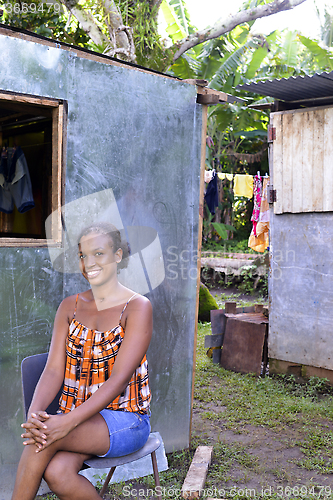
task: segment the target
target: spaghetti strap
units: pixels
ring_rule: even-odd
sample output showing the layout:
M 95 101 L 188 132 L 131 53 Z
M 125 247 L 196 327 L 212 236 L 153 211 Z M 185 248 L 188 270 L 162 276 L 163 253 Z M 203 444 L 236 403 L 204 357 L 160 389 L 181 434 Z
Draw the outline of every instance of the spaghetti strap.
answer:
M 138 293 L 134 293 L 126 303 L 121 313 L 119 320 L 119 325 L 121 322 L 121 320 L 124 312 L 128 304 L 132 299 L 133 298 L 137 295 L 138 295 Z
M 77 294 L 76 298 L 75 307 L 74 311 L 73 318 L 75 318 L 77 306 L 79 294 Z

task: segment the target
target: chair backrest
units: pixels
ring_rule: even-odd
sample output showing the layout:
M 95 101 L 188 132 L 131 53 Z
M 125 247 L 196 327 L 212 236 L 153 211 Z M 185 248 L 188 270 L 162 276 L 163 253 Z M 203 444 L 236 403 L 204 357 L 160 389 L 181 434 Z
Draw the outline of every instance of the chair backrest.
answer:
M 21 368 L 22 386 L 23 393 L 24 411 L 26 417 L 34 392 L 35 388 L 37 384 L 41 374 L 43 371 L 48 357 L 48 353 L 44 353 L 31 356 L 24 359 L 21 364 Z M 53 401 L 50 405 L 46 410 L 49 414 L 55 414 L 59 407 L 59 399 L 61 395 L 62 387 L 59 392 Z

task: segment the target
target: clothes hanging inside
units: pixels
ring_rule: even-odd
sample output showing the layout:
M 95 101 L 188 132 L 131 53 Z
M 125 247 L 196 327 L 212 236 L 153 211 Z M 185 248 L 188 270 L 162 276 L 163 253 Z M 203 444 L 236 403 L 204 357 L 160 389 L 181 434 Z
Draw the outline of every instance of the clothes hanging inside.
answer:
M 20 147 L 9 147 L 8 149 L 3 148 L 0 161 L 0 211 L 8 214 L 13 212 L 15 204 L 19 212 L 23 213 L 35 207 L 35 203 L 33 197 L 31 181 L 27 163 L 24 153 Z
M 217 174 L 219 179 L 223 180 L 226 179 L 230 181 L 232 181 L 234 176 L 232 173 L 228 173 L 218 172 Z
M 218 194 L 217 175 L 214 169 L 212 176 L 212 178 L 207 187 L 207 189 L 205 195 L 205 200 L 210 211 L 212 215 L 215 215 L 215 210 L 217 206 L 218 208 Z
M 253 195 L 253 185 L 254 183 L 253 176 L 248 174 L 236 174 L 234 178 L 234 196 L 241 196 L 246 197 L 250 199 Z

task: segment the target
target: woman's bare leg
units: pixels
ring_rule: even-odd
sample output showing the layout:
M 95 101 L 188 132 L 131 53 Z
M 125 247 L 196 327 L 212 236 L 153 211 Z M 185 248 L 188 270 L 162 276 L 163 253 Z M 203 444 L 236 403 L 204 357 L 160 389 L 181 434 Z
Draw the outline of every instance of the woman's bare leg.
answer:
M 109 434 L 107 426 L 103 418 L 98 414 L 93 417 L 79 426 L 64 438 L 55 442 L 40 452 L 36 453 L 36 445 L 28 445 L 24 448 L 18 468 L 12 500 L 34 500 L 44 473 L 50 464 L 49 475 L 52 479 L 53 484 L 55 484 L 54 472 L 54 468 L 51 469 L 51 462 L 58 452 L 65 451 L 73 453 L 73 463 L 75 464 L 71 471 L 73 471 L 81 461 L 81 465 L 88 456 L 105 454 L 109 448 Z M 89 497 L 83 496 L 83 488 L 86 492 L 87 485 L 87 481 L 84 477 L 84 486 L 78 491 L 74 489 L 80 486 L 76 483 L 73 487 L 71 499 L 81 498 L 83 500 Z M 99 497 L 95 489 L 89 483 L 97 499 Z M 74 475 L 68 484 L 71 485 L 74 480 Z M 93 492 L 88 499 L 94 500 Z M 77 492 L 80 496 L 75 496 Z M 77 457 L 78 453 L 81 457 Z
M 44 474 L 44 478 L 52 492 L 53 492 L 58 496 L 60 500 L 96 500 L 100 498 L 96 490 L 89 480 L 78 474 L 85 459 L 89 457 L 87 455 L 63 451 L 59 451 L 50 462 Z

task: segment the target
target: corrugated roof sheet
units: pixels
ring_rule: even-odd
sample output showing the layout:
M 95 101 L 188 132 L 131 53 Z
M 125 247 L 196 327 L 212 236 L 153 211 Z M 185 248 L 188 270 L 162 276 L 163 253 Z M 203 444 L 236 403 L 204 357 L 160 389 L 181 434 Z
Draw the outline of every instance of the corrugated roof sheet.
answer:
M 266 96 L 269 96 L 282 101 L 294 101 L 317 98 L 323 98 L 333 96 L 333 71 L 329 73 L 325 72 L 320 74 L 317 73 L 312 76 L 299 76 L 280 79 L 262 81 L 238 86 L 236 88 Z

